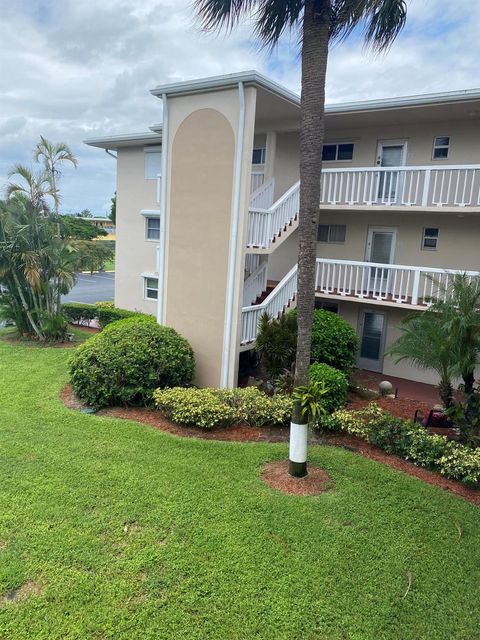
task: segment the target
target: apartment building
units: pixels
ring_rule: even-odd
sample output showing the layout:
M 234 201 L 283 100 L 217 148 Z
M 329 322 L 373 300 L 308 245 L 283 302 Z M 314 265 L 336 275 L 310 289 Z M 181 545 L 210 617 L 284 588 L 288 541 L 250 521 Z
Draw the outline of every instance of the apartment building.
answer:
M 150 92 L 163 103 L 163 122 L 147 132 L 86 140 L 89 145 L 117 152 L 117 247 L 115 297 L 116 305 L 155 314 L 159 322 L 173 326 L 189 339 L 196 353 L 198 385 L 235 386 L 240 352 L 254 348 L 259 317 L 264 311 L 276 317 L 295 305 L 299 182 L 299 96 L 255 72 L 242 73 L 160 86 Z M 454 273 L 467 271 L 472 278 L 480 274 L 480 89 L 328 106 L 317 246 L 316 289 L 317 306 L 343 315 L 360 335 L 359 367 L 424 382 L 437 382 L 433 373 L 419 370 L 407 362 L 396 364 L 384 352 L 399 335 L 399 323 L 410 311 L 427 309 L 431 296 L 440 294 Z

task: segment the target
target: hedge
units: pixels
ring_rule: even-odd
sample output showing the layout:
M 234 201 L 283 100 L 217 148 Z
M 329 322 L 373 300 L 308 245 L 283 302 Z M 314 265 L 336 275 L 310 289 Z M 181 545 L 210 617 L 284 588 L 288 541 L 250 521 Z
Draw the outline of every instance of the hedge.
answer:
M 348 386 L 347 376 L 343 372 L 323 363 L 315 363 L 310 366 L 310 372 L 309 376 L 311 382 L 324 382 L 327 392 L 322 398 L 322 406 L 329 415 L 335 411 L 345 406 L 347 400 Z
M 312 362 L 318 362 L 327 364 L 349 375 L 356 364 L 356 356 L 359 346 L 359 339 L 355 331 L 347 321 L 339 315 L 325 310 L 315 310 L 312 328 L 312 335 L 311 358 Z
M 206 429 L 222 426 L 232 426 L 238 424 L 247 424 L 251 426 L 272 426 L 287 425 L 291 416 L 292 402 L 290 397 L 281 395 L 268 396 L 256 387 L 229 390 L 212 388 L 182 388 L 158 389 L 153 394 L 156 407 L 167 417 L 177 423 L 186 426 L 195 426 Z
M 331 416 L 322 419 L 321 427 L 325 429 L 341 430 L 364 439 L 388 452 L 401 456 L 419 466 L 439 472 L 447 478 L 460 481 L 469 486 L 480 487 L 480 448 L 473 449 L 449 440 L 444 436 L 431 434 L 420 424 L 394 417 L 373 402 L 364 409 L 357 411 L 339 410 Z
M 94 304 L 71 302 L 62 304 L 62 313 L 67 320 L 72 323 L 83 324 L 90 324 L 91 321 L 97 317 L 97 306 Z
M 187 385 L 192 383 L 195 363 L 193 351 L 187 340 L 171 328 L 158 325 L 152 316 L 142 315 L 118 321 L 110 324 L 100 333 L 94 336 L 78 347 L 70 360 L 70 378 L 73 389 L 79 398 L 90 406 L 97 407 L 120 405 L 142 405 L 152 403 L 152 392 L 158 387 Z
M 148 315 L 138 311 L 134 311 L 115 307 L 113 302 L 100 302 L 96 304 L 97 315 L 96 314 L 99 325 L 103 329 L 108 325 L 119 320 L 133 317 L 146 316 Z M 148 317 L 154 317 L 149 315 Z

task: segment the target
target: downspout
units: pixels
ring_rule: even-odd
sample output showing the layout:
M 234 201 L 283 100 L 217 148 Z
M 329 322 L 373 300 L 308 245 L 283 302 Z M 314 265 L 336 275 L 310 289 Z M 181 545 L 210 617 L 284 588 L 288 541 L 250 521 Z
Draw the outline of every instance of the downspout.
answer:
M 240 205 L 240 196 L 242 165 L 244 142 L 245 120 L 245 94 L 243 81 L 238 83 L 239 95 L 239 115 L 235 161 L 234 181 L 231 217 L 231 226 L 227 283 L 226 308 L 222 366 L 221 375 L 221 387 L 227 388 L 229 383 L 230 361 L 234 307 L 234 301 L 235 279 Z
M 115 159 L 117 159 L 117 155 L 116 155 L 107 148 L 108 149 L 105 149 L 106 154 L 107 154 Z
M 157 248 L 158 295 L 157 304 L 157 322 L 162 325 L 165 320 L 164 307 L 165 285 L 165 259 L 166 237 L 166 221 L 167 199 L 168 136 L 169 120 L 167 93 L 162 94 L 163 114 L 162 147 L 161 172 L 160 207 L 160 235 L 159 244 Z

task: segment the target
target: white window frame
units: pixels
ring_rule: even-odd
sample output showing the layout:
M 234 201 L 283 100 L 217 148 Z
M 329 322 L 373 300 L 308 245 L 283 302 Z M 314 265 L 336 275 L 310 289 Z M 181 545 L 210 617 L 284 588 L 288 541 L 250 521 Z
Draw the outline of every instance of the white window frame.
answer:
M 145 240 L 149 242 L 154 242 L 159 243 L 160 239 L 160 231 L 161 233 L 160 224 L 160 216 L 158 215 L 146 215 L 144 216 L 145 220 Z M 149 232 L 149 221 L 152 220 L 157 220 L 159 221 L 158 232 L 158 238 L 150 238 L 148 234 Z
M 440 135 L 434 137 L 433 141 L 432 156 L 432 160 L 436 162 L 440 161 L 444 161 L 449 159 L 450 148 L 451 140 L 451 136 L 447 135 Z M 446 157 L 442 157 L 438 158 L 435 157 L 435 153 L 436 149 L 447 149 L 447 153 Z M 448 138 L 448 145 L 441 145 L 437 144 L 437 140 L 441 138 Z
M 266 157 L 266 147 L 254 147 L 252 151 L 252 165 L 255 166 L 263 166 L 265 165 Z M 261 159 L 262 161 L 258 163 L 254 163 L 253 160 L 253 154 L 256 150 L 261 152 Z
M 158 301 L 158 284 L 159 279 L 157 274 L 142 274 L 143 282 L 143 299 L 156 302 Z M 156 280 L 157 284 L 157 288 L 155 289 L 152 287 L 148 287 L 148 280 Z M 157 297 L 148 297 L 148 290 L 156 291 Z
M 339 142 L 324 142 L 322 149 L 322 158 L 323 156 L 323 147 L 328 146 L 336 146 L 335 159 L 333 160 L 322 160 L 322 162 L 330 163 L 345 162 L 353 162 L 353 157 L 355 150 L 355 143 L 352 141 L 343 141 Z M 352 150 L 352 158 L 348 160 L 349 159 L 338 159 L 339 147 L 341 145 L 352 145 L 353 149 Z
M 152 145 L 150 146 L 144 146 L 144 172 L 146 180 L 157 180 L 159 176 L 161 176 L 162 150 L 162 145 Z M 158 154 L 160 160 L 159 164 L 158 171 L 155 171 L 155 175 L 151 175 L 150 170 L 151 155 Z
M 317 230 L 317 242 L 324 244 L 330 244 L 343 245 L 346 243 L 347 229 L 347 224 L 319 224 Z M 331 227 L 345 227 L 345 240 L 341 241 L 330 240 L 330 231 Z M 328 227 L 328 236 L 327 240 L 318 240 L 319 226 L 324 226 Z
M 421 246 L 421 251 L 438 251 L 438 245 L 440 233 L 440 227 L 423 227 L 422 233 Z M 425 239 L 429 238 L 436 241 L 435 247 L 429 247 L 424 245 Z M 437 236 L 431 236 L 426 234 L 427 229 L 437 229 Z

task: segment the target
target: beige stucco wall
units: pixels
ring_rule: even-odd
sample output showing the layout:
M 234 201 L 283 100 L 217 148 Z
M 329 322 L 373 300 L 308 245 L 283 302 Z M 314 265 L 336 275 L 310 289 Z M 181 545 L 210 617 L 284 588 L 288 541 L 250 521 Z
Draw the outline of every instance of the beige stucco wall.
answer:
M 449 269 L 480 270 L 480 217 L 475 215 L 460 217 L 456 214 L 435 214 L 415 213 L 410 211 L 398 213 L 390 212 L 387 208 L 385 212 L 371 212 L 320 211 L 320 220 L 322 224 L 347 224 L 345 244 L 337 244 L 317 243 L 317 256 L 324 258 L 355 260 L 365 260 L 367 256 L 367 238 L 369 228 L 381 227 L 397 229 L 396 249 L 394 260 L 395 264 L 444 268 Z M 434 251 L 421 249 L 423 231 L 424 227 L 439 227 L 438 249 Z
M 274 166 L 275 188 L 275 200 L 277 199 L 294 184 L 299 180 L 299 136 L 298 132 L 289 132 L 285 133 L 278 133 L 276 137 L 276 144 Z
M 227 276 L 229 265 L 234 169 L 239 113 L 239 98 L 238 89 L 202 94 L 169 98 L 168 187 L 166 228 L 165 321 L 189 339 L 195 352 L 197 366 L 196 383 L 202 386 L 218 386 L 221 382 L 227 291 Z M 255 89 L 246 89 L 246 113 L 240 196 L 240 210 L 236 248 L 235 277 L 233 295 L 234 312 L 230 348 L 229 386 L 235 386 L 238 363 L 238 342 L 243 284 L 243 268 L 253 137 Z
M 159 206 L 156 200 L 156 180 L 145 180 L 144 147 L 118 148 L 117 159 L 117 201 L 116 246 L 115 303 L 119 307 L 140 310 L 147 313 L 156 314 L 156 302 L 144 299 L 144 284 L 141 273 L 156 273 L 156 247 L 158 243 L 145 240 L 145 218 L 140 213 L 142 209 L 151 210 L 158 210 Z

